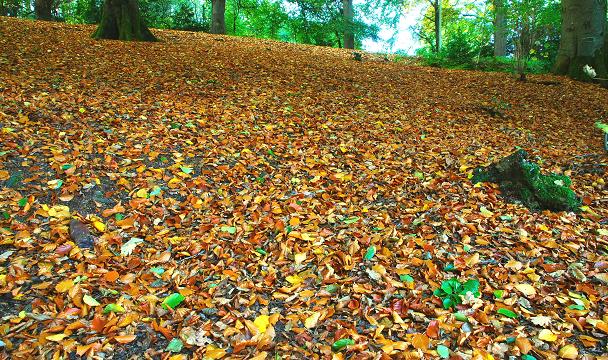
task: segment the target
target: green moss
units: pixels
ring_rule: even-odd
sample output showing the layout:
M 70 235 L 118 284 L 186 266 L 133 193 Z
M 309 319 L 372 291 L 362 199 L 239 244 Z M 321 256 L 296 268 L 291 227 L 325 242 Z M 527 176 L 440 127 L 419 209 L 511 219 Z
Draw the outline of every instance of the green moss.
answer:
M 479 168 L 475 170 L 472 178 L 473 182 L 494 182 L 499 184 L 501 191 L 505 197 L 514 199 L 532 210 L 570 211 L 579 212 L 581 204 L 580 200 L 570 188 L 572 181 L 566 176 L 554 174 L 543 175 L 538 164 L 528 161 L 526 152 L 521 150 L 495 164 L 485 168 Z

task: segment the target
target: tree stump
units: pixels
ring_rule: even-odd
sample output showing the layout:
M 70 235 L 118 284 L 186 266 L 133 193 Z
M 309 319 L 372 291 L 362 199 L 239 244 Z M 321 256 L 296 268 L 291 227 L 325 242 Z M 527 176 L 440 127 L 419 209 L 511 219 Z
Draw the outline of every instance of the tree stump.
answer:
M 580 211 L 581 201 L 570 188 L 571 182 L 569 177 L 552 173 L 547 175 L 541 174 L 540 167 L 535 163 L 529 161 L 527 151 L 519 150 L 514 153 L 487 167 L 481 167 L 474 170 L 472 183 L 487 182 L 499 183 L 502 194 L 508 199 L 512 199 L 521 203 L 533 211 L 547 210 L 554 211 L 571 211 L 576 212 Z

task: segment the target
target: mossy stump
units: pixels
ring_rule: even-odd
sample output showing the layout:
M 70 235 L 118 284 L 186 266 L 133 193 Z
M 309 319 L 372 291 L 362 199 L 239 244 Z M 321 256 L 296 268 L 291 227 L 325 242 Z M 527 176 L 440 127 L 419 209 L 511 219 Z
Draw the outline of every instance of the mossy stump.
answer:
M 137 0 L 105 0 L 103 8 L 101 21 L 96 30 L 92 35 L 93 38 L 100 39 L 106 39 L 132 41 L 158 41 L 145 24 L 139 10 L 139 5 Z
M 527 151 L 519 150 L 514 153 L 489 166 L 475 169 L 472 178 L 473 183 L 488 182 L 499 183 L 501 192 L 506 198 L 518 201 L 533 211 L 549 210 L 554 211 L 571 211 L 576 212 L 580 210 L 581 202 L 574 192 L 570 189 L 571 181 L 569 177 L 552 173 L 547 175 L 541 174 L 540 167 L 535 163 L 529 161 Z

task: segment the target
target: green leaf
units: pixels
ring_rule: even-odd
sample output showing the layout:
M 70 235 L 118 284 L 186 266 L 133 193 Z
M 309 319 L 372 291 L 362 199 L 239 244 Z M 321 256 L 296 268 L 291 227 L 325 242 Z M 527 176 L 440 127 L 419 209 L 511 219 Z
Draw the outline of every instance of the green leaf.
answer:
M 224 232 L 228 232 L 230 234 L 235 234 L 237 229 L 235 228 L 237 227 L 229 226 L 223 226 L 219 229 Z
M 173 293 L 167 297 L 163 300 L 162 305 L 165 309 L 172 308 L 170 309 L 175 309 L 179 304 L 185 300 L 184 296 L 178 293 Z
M 521 357 L 522 360 L 537 360 L 537 358 L 531 355 L 525 354 L 524 353 Z
M 183 345 L 182 341 L 178 338 L 173 338 L 169 343 L 166 348 L 165 350 L 168 351 L 175 353 L 178 353 L 182 351 Z
M 501 299 L 502 298 L 504 294 L 504 290 L 494 290 L 493 295 L 494 293 L 494 295 L 497 299 Z
M 119 221 L 124 219 L 124 215 L 122 214 L 119 213 L 115 214 L 115 218 L 118 222 Z
M 425 177 L 423 173 L 419 171 L 416 171 L 414 174 L 415 177 L 423 181 L 424 179 L 425 181 Z
M 445 271 L 456 271 L 456 269 L 453 263 L 448 263 L 444 268 Z
M 148 194 L 151 196 L 155 196 L 160 195 L 161 191 L 161 188 L 159 186 L 155 186 L 151 189 L 153 190 Z
M 464 322 L 468 322 L 468 320 L 467 316 L 459 312 L 458 311 L 455 315 L 456 320 Z
M 192 173 L 193 169 L 193 168 L 186 166 L 180 166 L 181 171 L 186 174 L 188 174 Z
M 333 343 L 332 347 L 332 351 L 337 352 L 350 345 L 354 345 L 356 343 L 351 339 L 347 338 L 345 339 L 341 339 Z
M 18 205 L 21 207 L 23 207 L 27 204 L 28 200 L 25 196 L 24 198 L 23 198 L 18 201 Z
M 575 310 L 585 310 L 585 306 L 583 305 L 574 304 L 569 306 L 568 305 L 568 309 Z
M 260 254 L 263 255 L 267 255 L 267 253 L 264 249 L 258 248 L 256 248 L 255 251 Z
M 364 260 L 368 261 L 372 259 L 374 256 L 376 252 L 376 249 L 374 245 L 370 245 L 367 250 L 364 256 Z
M 502 308 L 497 311 L 500 314 L 505 316 L 509 318 L 517 318 L 518 316 L 519 315 L 514 312 L 505 308 Z
M 360 218 L 356 216 L 352 217 L 346 218 L 342 221 L 346 224 L 352 224 L 358 222 Z
M 444 308 L 447 309 L 457 304 L 454 304 L 452 297 L 448 296 L 449 297 L 444 298 L 442 302 Z
M 2 217 L 6 220 L 10 219 L 10 214 L 8 212 L 4 211 L 2 213 Z
M 161 275 L 165 272 L 165 269 L 161 267 L 154 267 L 150 269 L 150 271 L 160 276 Z
M 414 278 L 408 274 L 402 274 L 404 275 L 400 275 L 400 280 L 403 282 L 408 283 L 412 283 L 414 282 Z
M 479 291 L 479 288 L 480 284 L 478 280 L 474 279 L 470 279 L 463 284 L 462 289 L 462 293 L 460 293 L 464 295 L 468 292 L 470 292 L 477 297 L 481 295 Z
M 455 290 L 460 286 L 459 282 L 455 279 L 449 279 L 451 280 L 443 281 L 441 285 L 441 289 L 447 294 L 452 294 L 457 292 Z
M 441 359 L 445 359 L 449 358 L 450 354 L 450 352 L 449 348 L 443 345 L 438 345 L 436 350 Z
M 110 303 L 105 306 L 103 312 L 105 314 L 112 312 L 115 313 L 124 313 L 125 311 L 125 309 L 120 305 L 114 303 Z
M 63 170 L 67 170 L 73 167 L 75 165 L 69 164 L 65 164 L 61 166 L 62 171 Z
M 337 292 L 340 288 L 339 285 L 334 284 L 330 284 L 325 287 L 325 290 L 331 294 L 333 294 Z
M 83 302 L 88 305 L 93 307 L 94 306 L 99 306 L 100 304 L 98 301 L 91 296 L 87 294 L 86 293 L 83 297 Z

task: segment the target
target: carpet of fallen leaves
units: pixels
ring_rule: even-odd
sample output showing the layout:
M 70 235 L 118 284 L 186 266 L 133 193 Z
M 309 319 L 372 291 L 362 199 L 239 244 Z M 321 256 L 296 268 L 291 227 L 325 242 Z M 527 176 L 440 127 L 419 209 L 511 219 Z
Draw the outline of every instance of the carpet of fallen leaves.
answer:
M 0 18 L 0 358 L 112 358 L 385 359 L 392 358 L 511 359 L 607 359 L 608 349 L 608 197 L 605 154 L 594 121 L 608 118 L 608 92 L 596 86 L 549 76 L 532 76 L 528 83 L 517 82 L 511 74 L 453 71 L 391 63 L 367 54 L 360 63 L 344 50 L 186 32 L 157 31 L 162 43 L 132 43 L 90 40 L 93 27 Z M 509 154 L 518 146 L 530 151 L 545 171 L 569 174 L 584 204 L 582 213 L 535 213 L 501 198 L 496 185 L 470 183 L 471 170 Z M 480 298 L 466 293 L 457 308 L 446 309 L 432 292 L 448 279 L 479 280 Z M 70 235 L 69 224 L 76 217 L 95 238 L 95 247 L 89 250 Z

